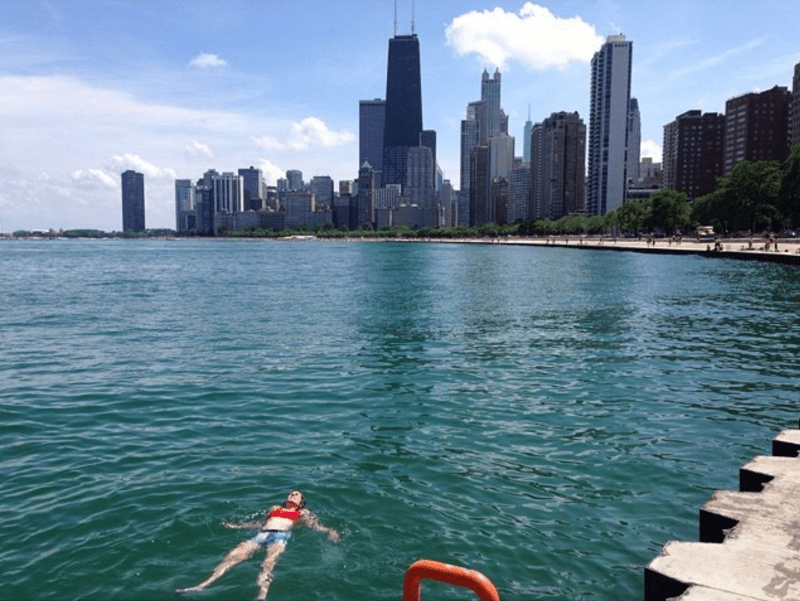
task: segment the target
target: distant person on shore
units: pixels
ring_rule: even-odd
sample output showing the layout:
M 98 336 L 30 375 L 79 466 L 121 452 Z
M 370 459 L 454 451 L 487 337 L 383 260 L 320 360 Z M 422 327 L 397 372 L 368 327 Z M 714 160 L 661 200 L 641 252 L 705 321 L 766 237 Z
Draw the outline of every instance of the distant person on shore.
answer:
M 178 589 L 177 593 L 196 592 L 201 591 L 220 578 L 234 566 L 249 559 L 261 548 L 265 549 L 265 555 L 257 581 L 259 588 L 257 599 L 266 599 L 269 587 L 273 579 L 272 573 L 280 556 L 285 550 L 291 535 L 291 529 L 298 522 L 314 530 L 327 534 L 330 540 L 336 542 L 340 538 L 337 531 L 321 524 L 317 517 L 305 507 L 305 499 L 300 491 L 292 491 L 282 506 L 273 506 L 265 518 L 259 522 L 249 522 L 238 524 L 223 522 L 226 528 L 256 528 L 260 531 L 252 538 L 237 545 L 215 568 L 208 578 L 196 586 L 184 589 Z

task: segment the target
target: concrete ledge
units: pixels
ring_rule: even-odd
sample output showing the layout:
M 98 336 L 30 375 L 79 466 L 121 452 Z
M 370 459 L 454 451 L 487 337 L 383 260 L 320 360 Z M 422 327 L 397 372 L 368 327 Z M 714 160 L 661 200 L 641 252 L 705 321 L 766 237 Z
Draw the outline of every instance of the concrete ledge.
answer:
M 784 430 L 773 440 L 772 452 L 773 456 L 784 457 L 797 457 L 800 453 L 800 430 Z
M 740 469 L 740 491 L 716 491 L 700 511 L 700 542 L 669 542 L 645 570 L 645 601 L 666 601 L 671 598 L 686 601 L 800 600 L 800 460 L 796 453 L 792 456 L 757 457 Z M 779 450 L 796 448 L 800 438 L 800 430 L 786 430 L 777 436 Z

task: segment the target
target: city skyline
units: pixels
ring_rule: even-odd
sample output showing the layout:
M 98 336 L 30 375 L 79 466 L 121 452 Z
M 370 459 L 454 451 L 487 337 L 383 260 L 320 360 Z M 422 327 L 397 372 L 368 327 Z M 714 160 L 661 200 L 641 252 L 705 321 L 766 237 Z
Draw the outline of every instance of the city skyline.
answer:
M 174 180 L 193 179 L 209 169 L 234 172 L 251 164 L 263 170 L 269 183 L 290 169 L 300 169 L 307 179 L 327 174 L 335 181 L 358 178 L 359 101 L 384 96 L 388 40 L 393 36 L 393 2 L 339 2 L 152 3 L 57 2 L 0 4 L 0 77 L 5 91 L 0 103 L 4 135 L 0 155 L 0 218 L 5 232 L 22 229 L 90 227 L 120 231 L 120 174 L 129 168 L 146 174 L 148 227 L 174 227 Z M 800 5 L 790 2 L 681 2 L 415 2 L 415 31 L 420 41 L 424 128 L 437 131 L 437 159 L 449 181 L 460 182 L 460 125 L 466 105 L 480 95 L 479 77 L 484 68 L 503 73 L 503 107 L 509 116 L 509 134 L 521 141 L 530 103 L 532 122 L 540 122 L 556 111 L 576 111 L 589 123 L 590 59 L 608 35 L 621 33 L 634 42 L 631 95 L 637 98 L 641 112 L 642 156 L 660 159 L 663 126 L 690 109 L 722 113 L 729 98 L 791 84 L 800 49 L 790 28 L 800 14 Z M 398 2 L 398 35 L 411 33 L 411 2 Z

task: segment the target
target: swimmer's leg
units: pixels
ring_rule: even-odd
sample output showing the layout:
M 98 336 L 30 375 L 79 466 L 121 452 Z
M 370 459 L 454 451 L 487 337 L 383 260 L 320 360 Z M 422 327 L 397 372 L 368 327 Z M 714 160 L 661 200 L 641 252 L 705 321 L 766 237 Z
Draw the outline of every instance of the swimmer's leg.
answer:
M 257 583 L 259 587 L 259 592 L 256 600 L 266 600 L 269 587 L 273 579 L 272 573 L 280 556 L 286 549 L 286 542 L 278 542 L 269 546 L 264 560 L 262 564 L 262 569 L 257 579 Z
M 227 555 L 215 568 L 209 578 L 197 585 L 193 587 L 182 589 L 178 589 L 178 593 L 193 592 L 198 592 L 203 590 L 208 586 L 220 578 L 234 566 L 251 558 L 260 547 L 258 543 L 249 540 L 241 543 L 227 554 Z

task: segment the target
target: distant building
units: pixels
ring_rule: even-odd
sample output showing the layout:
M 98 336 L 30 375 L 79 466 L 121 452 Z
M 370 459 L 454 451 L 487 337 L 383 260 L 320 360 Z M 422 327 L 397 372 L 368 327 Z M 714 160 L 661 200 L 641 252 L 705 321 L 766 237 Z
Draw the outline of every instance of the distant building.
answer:
M 652 157 L 643 157 L 640 163 L 639 169 L 638 188 L 660 188 L 664 187 L 664 181 L 662 163 L 653 162 Z
M 488 71 L 485 69 L 482 75 L 481 88 L 481 98 L 483 113 L 480 118 L 481 124 L 481 142 L 486 142 L 493 136 L 501 132 L 502 128 L 503 113 L 501 107 L 501 74 L 497 68 L 493 77 L 490 77 Z
M 794 66 L 794 71 L 792 93 L 792 98 L 790 122 L 791 128 L 789 137 L 791 146 L 800 142 L 800 62 Z
M 530 219 L 529 208 L 530 204 L 531 184 L 531 170 L 529 164 L 519 159 L 515 159 L 513 167 L 510 174 L 508 198 L 507 217 L 508 223 L 513 223 L 517 220 L 526 220 Z
M 632 51 L 632 42 L 626 40 L 624 35 L 608 36 L 606 43 L 594 55 L 591 65 L 591 83 L 588 163 L 588 179 L 586 191 L 586 211 L 592 215 L 601 215 L 621 206 L 626 198 L 627 178 L 627 145 L 628 117 L 630 102 Z
M 359 173 L 357 199 L 357 217 L 355 225 L 356 229 L 361 227 L 372 226 L 375 222 L 375 206 L 376 184 L 374 171 L 371 165 L 366 161 L 360 168 Z
M 131 170 L 127 170 L 121 174 L 122 198 L 123 232 L 140 232 L 145 230 L 145 207 L 144 184 L 144 174 Z
M 529 212 L 529 219 L 540 219 L 544 217 L 543 202 L 542 196 L 543 192 L 543 162 L 542 158 L 543 148 L 543 133 L 544 129 L 542 123 L 535 123 L 532 128 L 531 137 L 531 160 L 530 164 L 531 174 L 531 186 Z
M 731 174 L 736 164 L 742 161 L 774 160 L 783 161 L 788 154 L 789 108 L 792 96 L 787 88 L 776 86 L 769 90 L 759 93 L 749 93 L 726 101 L 725 122 L 725 141 L 723 174 L 727 176 Z
M 533 185 L 539 205 L 539 217 L 557 219 L 563 216 L 585 213 L 585 160 L 586 128 L 578 113 L 559 112 L 553 114 L 542 123 L 539 147 L 532 155 L 538 163 L 533 170 L 538 175 Z
M 331 205 L 333 200 L 334 186 L 333 179 L 329 176 L 325 175 L 323 176 L 314 176 L 311 181 L 311 190 L 315 196 L 316 202 L 318 204 L 322 204 Z
M 196 222 L 195 199 L 195 184 L 191 180 L 185 179 L 175 180 L 175 199 L 176 221 L 176 231 L 180 233 L 185 233 L 195 230 L 197 226 Z
M 434 187 L 436 187 L 437 148 L 437 134 L 435 130 L 423 130 L 420 134 L 419 141 L 419 145 L 430 149 L 431 151 L 433 169 L 431 175 Z
M 416 34 L 410 35 L 396 35 L 389 40 L 385 103 L 385 117 L 381 174 L 381 185 L 405 183 L 408 150 L 419 144 L 419 136 L 423 129 L 420 58 L 420 45 Z
M 627 179 L 630 181 L 636 181 L 639 176 L 640 151 L 641 147 L 641 116 L 637 98 L 631 98 L 629 103 L 627 143 Z
M 260 210 L 263 205 L 262 201 L 266 198 L 265 194 L 266 190 L 262 170 L 251 166 L 248 168 L 239 168 L 238 175 L 242 177 L 244 210 Z
M 440 203 L 444 213 L 442 225 L 449 227 L 453 227 L 458 225 L 458 206 L 457 197 L 449 179 L 443 179 L 440 194 Z
M 372 100 L 361 100 L 359 104 L 359 165 L 363 165 L 365 161 L 378 166 L 375 176 L 377 185 L 381 186 L 381 174 L 380 165 L 382 164 L 384 131 L 386 111 L 386 102 L 382 98 Z
M 481 226 L 491 221 L 493 216 L 490 212 L 491 207 L 490 203 L 491 191 L 490 166 L 489 146 L 481 144 L 474 148 L 471 156 L 470 171 L 470 183 L 469 192 L 470 198 L 469 207 L 470 215 L 469 226 Z
M 472 153 L 474 149 L 480 142 L 480 122 L 479 117 L 482 111 L 482 101 L 468 103 L 466 119 L 461 121 L 460 162 L 460 192 L 461 196 L 459 216 L 459 225 L 465 226 L 469 225 L 470 168 Z
M 436 201 L 433 173 L 433 156 L 430 148 L 426 146 L 419 146 L 409 149 L 407 165 L 407 178 L 403 196 L 405 203 L 419 206 L 423 210 L 422 225 L 426 227 L 436 227 L 440 225 Z
M 352 195 L 354 192 L 354 186 L 352 180 L 339 180 L 339 195 Z
M 213 175 L 212 182 L 215 214 L 230 214 L 244 212 L 244 189 L 243 180 L 240 175 L 230 172 L 226 172 L 220 175 Z
M 530 119 L 530 105 L 528 119 L 525 123 L 523 133 L 523 162 L 529 164 L 531 159 L 530 151 L 531 137 L 532 132 L 533 124 Z
M 690 201 L 714 190 L 718 179 L 723 173 L 724 150 L 726 133 L 725 117 L 716 113 L 708 113 L 702 114 L 700 110 L 690 110 L 680 115 L 672 122 L 664 126 L 663 153 L 663 183 L 665 187 L 686 193 Z
M 286 172 L 287 188 L 288 191 L 295 190 L 300 190 L 304 189 L 303 175 L 302 171 L 298 170 L 289 170 Z

